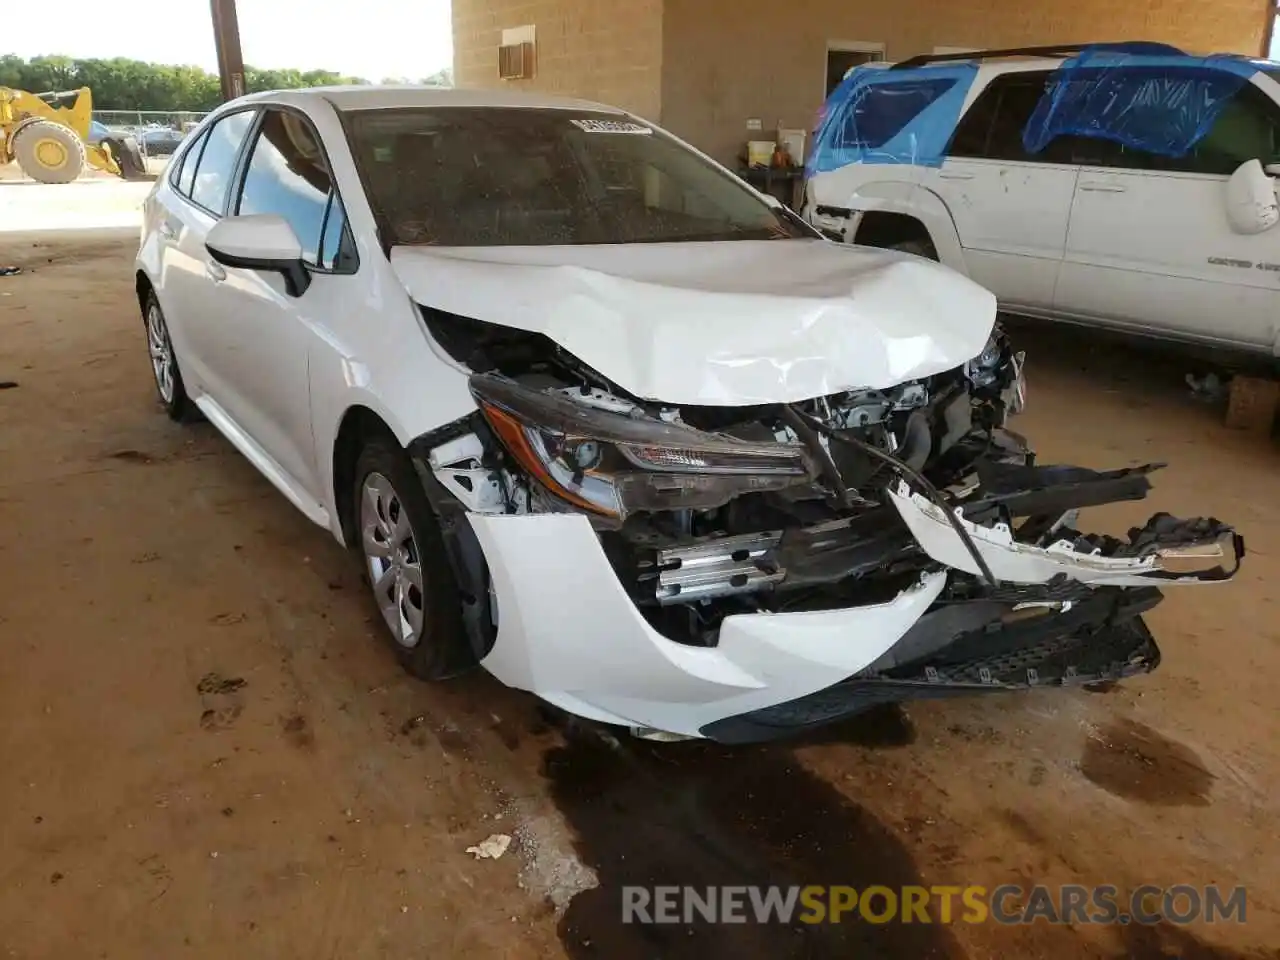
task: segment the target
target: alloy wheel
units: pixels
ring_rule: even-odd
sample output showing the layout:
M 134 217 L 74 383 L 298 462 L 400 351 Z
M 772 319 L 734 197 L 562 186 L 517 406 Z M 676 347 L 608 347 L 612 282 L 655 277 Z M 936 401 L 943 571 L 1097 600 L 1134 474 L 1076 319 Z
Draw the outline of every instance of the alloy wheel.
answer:
M 423 579 L 420 552 L 404 505 L 389 479 L 381 473 L 371 471 L 362 484 L 360 516 L 361 541 L 370 582 L 381 613 L 397 642 L 407 648 L 416 647 L 421 640 L 425 618 Z
M 163 315 L 158 305 L 153 302 L 148 308 L 146 320 L 148 347 L 157 389 L 163 401 L 167 404 L 173 403 L 175 386 L 173 350 Z

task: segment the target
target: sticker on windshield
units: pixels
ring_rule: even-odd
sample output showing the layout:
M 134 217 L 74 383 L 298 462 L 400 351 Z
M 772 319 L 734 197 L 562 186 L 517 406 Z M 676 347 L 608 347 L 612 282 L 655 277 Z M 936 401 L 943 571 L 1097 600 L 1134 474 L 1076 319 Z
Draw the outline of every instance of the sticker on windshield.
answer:
M 624 121 L 582 119 L 571 119 L 572 123 L 587 133 L 620 134 L 647 135 L 652 134 L 652 128 L 635 122 Z

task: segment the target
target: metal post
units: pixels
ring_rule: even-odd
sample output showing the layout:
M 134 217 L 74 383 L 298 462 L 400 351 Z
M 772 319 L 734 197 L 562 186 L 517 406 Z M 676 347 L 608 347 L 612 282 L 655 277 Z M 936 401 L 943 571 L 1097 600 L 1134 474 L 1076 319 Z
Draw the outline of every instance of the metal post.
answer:
M 223 102 L 242 96 L 245 92 L 244 68 L 239 35 L 235 0 L 210 0 Z

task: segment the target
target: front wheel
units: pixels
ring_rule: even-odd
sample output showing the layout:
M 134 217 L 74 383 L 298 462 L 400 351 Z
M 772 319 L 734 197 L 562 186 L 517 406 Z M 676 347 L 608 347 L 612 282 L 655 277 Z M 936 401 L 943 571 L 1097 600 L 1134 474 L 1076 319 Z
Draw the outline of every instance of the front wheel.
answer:
M 23 172 L 36 181 L 48 184 L 62 184 L 74 181 L 83 171 L 86 161 L 84 144 L 73 130 L 52 120 L 40 119 L 23 126 L 13 137 L 12 150 Z
M 939 261 L 938 254 L 932 242 L 926 238 L 919 238 L 892 243 L 889 248 L 930 260 Z
M 365 575 L 392 645 L 406 670 L 420 679 L 440 679 L 460 672 L 467 647 L 461 613 L 461 600 L 452 569 L 448 563 L 441 530 L 407 455 L 387 438 L 376 438 L 366 445 L 357 462 L 354 496 L 355 541 L 351 548 L 362 558 Z

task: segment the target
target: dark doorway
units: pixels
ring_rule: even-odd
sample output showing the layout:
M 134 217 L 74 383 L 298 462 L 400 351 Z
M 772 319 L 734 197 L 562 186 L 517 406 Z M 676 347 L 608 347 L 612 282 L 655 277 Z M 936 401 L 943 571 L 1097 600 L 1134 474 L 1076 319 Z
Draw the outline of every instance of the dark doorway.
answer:
M 869 62 L 883 60 L 883 53 L 877 51 L 827 50 L 827 63 L 825 96 L 829 96 L 840 83 L 851 68 Z

